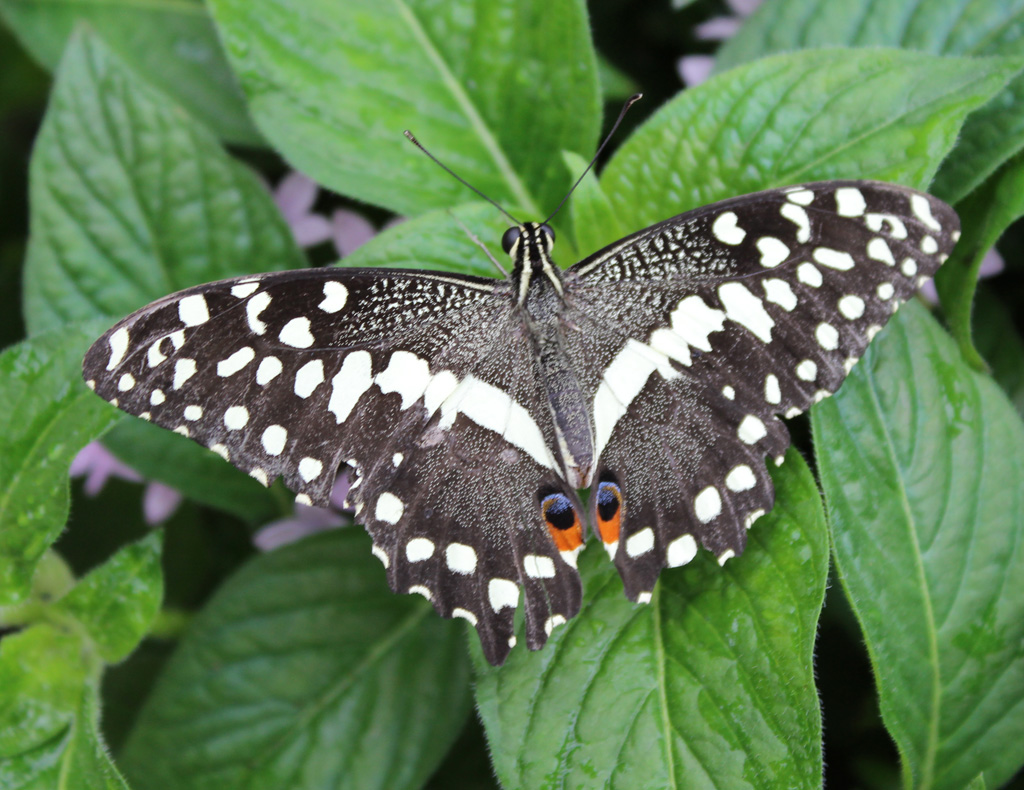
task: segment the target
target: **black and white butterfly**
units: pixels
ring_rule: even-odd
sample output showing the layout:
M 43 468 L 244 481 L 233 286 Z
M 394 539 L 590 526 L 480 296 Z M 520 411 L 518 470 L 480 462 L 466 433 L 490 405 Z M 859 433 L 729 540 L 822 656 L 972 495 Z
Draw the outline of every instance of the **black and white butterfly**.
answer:
M 563 271 L 550 258 L 555 236 L 546 224 L 526 223 L 509 229 L 502 241 L 515 266 L 504 281 L 429 271 L 327 268 L 248 276 L 196 287 L 160 299 L 118 323 L 95 343 L 84 360 L 84 378 L 99 395 L 126 411 L 193 438 L 267 485 L 280 475 L 302 503 L 326 505 L 336 472 L 345 463 L 359 472 L 350 497 L 396 592 L 423 594 L 444 617 L 463 617 L 477 628 L 488 660 L 501 664 L 514 644 L 513 614 L 524 597 L 527 645 L 534 650 L 580 609 L 581 587 L 575 564 L 589 525 L 614 560 L 631 601 L 649 601 L 661 568 L 689 563 L 701 545 L 723 562 L 743 551 L 747 529 L 773 505 L 773 488 L 763 459 L 781 457 L 790 440 L 779 415 L 792 417 L 837 390 L 876 332 L 948 255 L 960 233 L 953 209 L 924 193 L 875 181 L 832 181 L 763 191 L 690 211 L 632 234 Z M 584 508 L 577 492 L 589 487 L 589 507 Z

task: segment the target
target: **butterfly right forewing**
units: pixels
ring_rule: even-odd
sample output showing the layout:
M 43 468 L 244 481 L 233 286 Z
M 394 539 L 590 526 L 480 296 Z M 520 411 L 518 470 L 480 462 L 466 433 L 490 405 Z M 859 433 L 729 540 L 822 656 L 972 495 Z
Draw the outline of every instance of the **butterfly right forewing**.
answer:
M 773 491 L 763 456 L 781 458 L 790 440 L 779 415 L 794 416 L 836 390 L 875 334 L 952 249 L 960 222 L 950 207 L 922 193 L 889 184 L 855 181 L 810 184 L 749 195 L 698 209 L 642 231 L 576 265 L 567 276 L 567 291 L 580 324 L 579 342 L 590 376 L 598 460 L 595 479 L 615 480 L 623 499 L 619 540 L 613 553 L 631 598 L 649 596 L 661 567 L 686 563 L 701 544 L 723 560 L 743 551 L 746 528 L 773 505 Z

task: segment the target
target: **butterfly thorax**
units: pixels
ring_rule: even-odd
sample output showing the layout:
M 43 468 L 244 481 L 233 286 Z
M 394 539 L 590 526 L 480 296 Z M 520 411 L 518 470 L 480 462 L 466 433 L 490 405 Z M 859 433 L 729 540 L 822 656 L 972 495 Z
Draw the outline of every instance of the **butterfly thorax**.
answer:
M 509 230 L 503 241 L 515 264 L 511 278 L 516 287 L 517 302 L 534 350 L 535 370 L 547 394 L 560 453 L 567 480 L 575 489 L 589 485 L 594 459 L 594 435 L 586 395 L 570 359 L 579 357 L 570 353 L 574 333 L 578 330 L 567 320 L 562 275 L 550 256 L 555 236 L 549 227 L 537 223 L 527 223 Z

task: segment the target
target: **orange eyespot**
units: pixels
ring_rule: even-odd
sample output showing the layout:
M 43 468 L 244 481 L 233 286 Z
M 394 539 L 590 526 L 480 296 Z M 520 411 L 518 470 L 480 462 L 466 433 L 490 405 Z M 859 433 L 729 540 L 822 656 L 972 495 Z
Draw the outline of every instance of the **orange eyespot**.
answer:
M 583 545 L 583 534 L 581 522 L 578 514 L 570 499 L 562 493 L 554 493 L 543 498 L 541 502 L 542 514 L 557 549 L 561 552 L 571 552 Z
M 601 482 L 598 487 L 597 494 L 597 525 L 602 541 L 607 544 L 615 543 L 619 540 L 620 532 L 622 508 L 622 495 L 619 486 L 612 482 Z

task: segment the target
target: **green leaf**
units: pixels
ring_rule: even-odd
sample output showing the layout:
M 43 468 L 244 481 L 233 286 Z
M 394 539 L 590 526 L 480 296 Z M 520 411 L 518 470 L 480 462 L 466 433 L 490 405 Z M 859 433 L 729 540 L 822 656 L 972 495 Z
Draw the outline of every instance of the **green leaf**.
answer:
M 684 92 L 661 108 L 614 154 L 600 180 L 627 229 L 638 229 L 682 211 L 739 194 L 804 181 L 840 178 L 875 178 L 920 188 L 926 186 L 952 145 L 965 116 L 995 94 L 1019 66 L 1001 59 L 944 58 L 894 50 L 821 50 L 777 56 L 732 70 Z
M 38 62 L 51 71 L 56 69 L 69 37 L 77 25 L 84 24 L 93 30 L 141 75 L 225 139 L 235 143 L 261 144 L 261 138 L 249 119 L 242 94 L 229 67 L 206 9 L 199 0 L 0 0 L 0 15 Z
M 157 480 L 187 495 L 189 499 L 232 514 L 251 525 L 265 524 L 281 515 L 281 507 L 272 490 L 264 487 L 248 475 L 193 441 L 148 422 L 136 419 L 124 419 L 102 438 L 103 444 L 118 458 L 148 480 Z
M 720 71 L 769 54 L 823 46 L 896 47 L 939 55 L 985 56 L 1024 56 L 1024 10 L 1019 3 L 963 2 L 959 0 L 889 0 L 883 4 L 870 0 L 845 0 L 841 3 L 824 0 L 779 0 L 763 4 L 741 29 L 719 52 L 715 68 Z M 945 162 L 933 188 L 935 194 L 954 204 L 985 180 L 1000 164 L 1024 146 L 1024 75 L 1013 80 L 992 102 L 975 113 L 967 120 L 955 154 Z
M 813 673 L 813 646 L 828 570 L 828 543 L 821 503 L 814 480 L 800 455 L 792 449 L 775 475 L 778 505 L 751 530 L 745 554 L 722 567 L 705 551 L 687 568 L 663 571 L 650 606 L 634 605 L 624 598 L 621 580 L 601 550 L 592 547 L 580 558 L 585 590 L 581 614 L 553 634 L 552 643 L 536 654 L 516 648 L 503 668 L 481 668 L 476 698 L 487 732 L 496 771 L 503 786 L 536 788 L 675 787 L 697 788 L 820 787 L 822 778 L 820 714 Z
M 433 211 L 389 228 L 344 258 L 340 265 L 344 267 L 375 267 L 432 269 L 476 276 L 495 277 L 501 275 L 486 255 L 467 233 L 466 228 L 488 248 L 491 255 L 509 271 L 513 262 L 501 248 L 500 239 L 510 222 L 488 203 L 469 203 L 447 210 Z
M 637 91 L 637 86 L 634 80 L 598 52 L 596 62 L 599 80 L 604 100 L 624 100 Z
M 971 370 L 961 359 L 953 343 L 920 304 L 911 301 L 889 325 L 835 397 L 817 406 L 811 413 L 820 475 L 832 524 L 835 557 L 842 584 L 861 624 L 878 683 L 882 716 L 901 753 L 905 787 L 961 789 L 983 771 L 990 785 L 1000 787 L 1021 764 L 1020 736 L 1024 722 L 1024 426 L 992 379 Z
M 302 266 L 303 260 L 269 195 L 249 170 L 228 157 L 211 134 L 138 78 L 94 36 L 75 35 L 63 60 L 30 166 L 31 234 L 25 273 L 25 314 L 30 333 L 93 317 L 118 318 L 158 297 L 194 284 L 247 273 Z
M 81 379 L 81 358 L 102 327 L 88 324 L 42 335 L 0 353 L 0 430 L 0 605 L 15 603 L 27 594 L 38 561 L 66 524 L 68 510 L 68 467 L 79 450 L 117 420 L 117 412 L 87 389 Z
M 350 528 L 322 534 L 255 559 L 223 586 L 197 618 L 148 699 L 123 753 L 122 765 L 135 790 L 262 788 L 417 788 L 425 781 L 461 730 L 469 710 L 468 664 L 465 655 L 463 626 L 439 619 L 425 600 L 390 593 L 363 531 Z
M 0 640 L 0 788 L 75 788 L 128 790 L 126 785 L 111 762 L 98 731 L 98 687 L 104 660 L 122 660 L 144 635 L 160 603 L 162 581 L 159 563 L 161 537 L 155 534 L 122 549 L 54 603 L 45 582 L 36 581 L 33 619 L 25 630 Z M 40 567 L 53 576 L 54 563 Z
M 161 533 L 154 533 L 146 538 L 123 548 L 109 560 L 83 578 L 67 595 L 53 606 L 54 616 L 71 618 L 87 631 L 105 663 L 116 663 L 127 657 L 147 633 L 160 607 L 163 596 L 162 572 L 160 563 L 162 540 Z
M 619 217 L 612 206 L 612 202 L 602 189 L 595 174 L 592 170 L 583 179 L 573 193 L 569 207 L 571 214 L 576 247 L 584 257 L 603 248 L 626 235 L 627 229 L 622 227 Z M 562 152 L 563 160 L 569 172 L 578 175 L 587 167 L 588 161 L 577 154 L 570 152 Z
M 986 254 L 1012 222 L 1024 214 L 1024 152 L 1007 162 L 979 188 L 957 204 L 957 212 L 960 216 L 963 234 L 952 254 L 936 275 L 935 282 L 950 329 L 968 363 L 982 371 L 986 366 L 972 340 L 971 315 L 980 266 Z
M 980 352 L 990 367 L 992 375 L 1007 395 L 1020 416 L 1024 419 L 1024 342 L 1007 307 L 988 290 L 980 288 L 976 296 L 976 309 L 973 317 L 974 339 Z
M 537 218 L 553 209 L 569 184 L 557 154 L 562 150 L 589 152 L 594 148 L 600 125 L 600 92 L 585 6 L 582 0 L 452 0 L 443 4 L 429 0 L 347 0 L 211 0 L 211 8 L 260 130 L 292 164 L 334 191 L 408 215 L 463 202 L 468 191 L 404 140 L 402 129 L 412 129 L 431 152 L 470 183 L 509 208 Z

